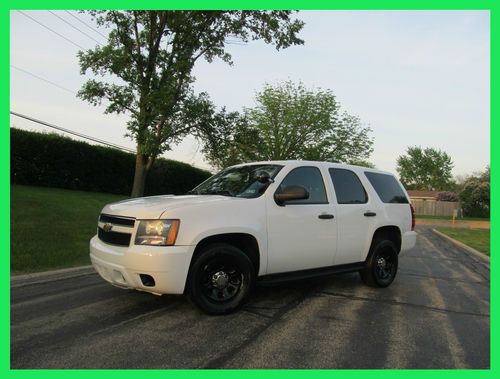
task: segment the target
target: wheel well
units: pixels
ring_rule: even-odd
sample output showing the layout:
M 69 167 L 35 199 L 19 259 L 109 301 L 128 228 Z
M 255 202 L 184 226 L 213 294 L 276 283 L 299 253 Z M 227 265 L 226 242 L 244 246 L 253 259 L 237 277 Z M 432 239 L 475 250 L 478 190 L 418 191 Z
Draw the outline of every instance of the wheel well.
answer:
M 399 254 L 401 247 L 401 233 L 400 229 L 396 226 L 384 226 L 377 229 L 374 234 L 372 241 L 372 248 L 374 243 L 374 242 L 382 239 L 386 239 L 392 241 L 395 245 Z
M 244 252 L 250 259 L 255 269 L 255 274 L 257 275 L 259 271 L 260 261 L 260 256 L 258 244 L 256 238 L 250 234 L 242 233 L 228 233 L 224 234 L 212 235 L 201 240 L 196 247 L 191 262 L 192 263 L 203 250 L 204 247 L 215 243 L 226 243 L 235 246 Z

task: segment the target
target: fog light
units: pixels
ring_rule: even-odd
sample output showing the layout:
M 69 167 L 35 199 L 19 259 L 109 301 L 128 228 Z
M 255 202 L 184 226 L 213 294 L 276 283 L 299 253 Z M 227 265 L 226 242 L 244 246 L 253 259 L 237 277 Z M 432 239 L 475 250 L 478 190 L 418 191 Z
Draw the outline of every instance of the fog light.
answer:
M 153 277 L 149 275 L 145 274 L 140 274 L 140 278 L 142 282 L 143 285 L 147 287 L 154 287 L 155 285 L 155 281 Z

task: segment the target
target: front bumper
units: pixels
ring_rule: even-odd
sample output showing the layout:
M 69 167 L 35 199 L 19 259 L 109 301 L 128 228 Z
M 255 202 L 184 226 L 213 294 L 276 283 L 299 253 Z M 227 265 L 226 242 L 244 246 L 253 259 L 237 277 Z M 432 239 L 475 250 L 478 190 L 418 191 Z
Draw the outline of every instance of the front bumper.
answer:
M 403 234 L 402 238 L 401 251 L 406 251 L 411 249 L 415 246 L 416 242 L 417 233 L 414 231 L 408 231 Z
M 101 277 L 112 284 L 120 287 L 140 290 L 158 294 L 183 294 L 193 251 L 193 246 L 144 246 L 132 245 L 125 247 L 106 244 L 94 236 L 90 242 L 90 258 L 94 267 Z M 141 279 L 140 274 L 151 276 L 154 280 L 154 286 L 146 286 Z

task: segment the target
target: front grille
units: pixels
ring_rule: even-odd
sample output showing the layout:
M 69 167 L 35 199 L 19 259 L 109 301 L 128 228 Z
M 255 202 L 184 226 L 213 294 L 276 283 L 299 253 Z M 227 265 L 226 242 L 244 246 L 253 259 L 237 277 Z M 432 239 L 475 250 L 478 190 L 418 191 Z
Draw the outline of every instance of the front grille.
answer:
M 131 237 L 131 233 L 123 233 L 112 231 L 107 232 L 102 229 L 103 228 L 98 227 L 98 238 L 104 242 L 111 244 L 122 246 L 129 246 Z
M 115 216 L 113 216 L 105 214 L 101 214 L 99 220 L 100 221 L 105 223 L 109 223 L 122 226 L 133 227 L 135 222 L 134 218 Z

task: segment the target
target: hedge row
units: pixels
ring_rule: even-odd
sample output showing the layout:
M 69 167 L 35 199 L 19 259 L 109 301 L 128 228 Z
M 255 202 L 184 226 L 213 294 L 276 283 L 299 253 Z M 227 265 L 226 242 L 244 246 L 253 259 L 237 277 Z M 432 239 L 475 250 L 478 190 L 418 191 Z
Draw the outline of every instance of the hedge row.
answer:
M 135 155 L 111 148 L 92 145 L 55 134 L 40 133 L 11 128 L 11 183 L 18 184 L 42 186 L 129 195 L 132 187 L 135 165 Z M 193 188 L 211 175 L 208 171 L 201 170 L 184 163 L 161 158 L 156 161 L 148 176 L 146 184 L 145 195 L 168 194 L 181 194 Z

